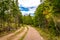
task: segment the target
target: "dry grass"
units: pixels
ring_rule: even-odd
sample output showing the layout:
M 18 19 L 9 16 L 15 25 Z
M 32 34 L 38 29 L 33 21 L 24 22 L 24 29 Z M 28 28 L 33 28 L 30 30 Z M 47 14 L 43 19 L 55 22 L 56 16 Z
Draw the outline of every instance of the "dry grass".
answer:
M 60 37 L 59 37 L 52 35 L 53 34 L 48 31 L 43 30 L 40 28 L 35 27 L 36 29 L 45 40 L 60 40 Z

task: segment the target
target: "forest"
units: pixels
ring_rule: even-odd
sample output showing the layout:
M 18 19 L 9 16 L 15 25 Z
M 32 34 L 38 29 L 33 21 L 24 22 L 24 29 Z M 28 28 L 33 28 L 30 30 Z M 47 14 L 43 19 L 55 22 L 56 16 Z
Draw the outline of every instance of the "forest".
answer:
M 21 18 L 22 15 L 18 7 L 17 1 L 12 0 L 14 1 L 10 0 L 0 0 L 0 34 L 4 33 L 5 32 L 10 32 L 11 30 L 15 30 L 20 27 L 20 25 L 22 22 L 22 16 Z
M 59 37 L 60 39 L 60 0 L 40 0 L 41 3 L 37 8 L 34 14 L 34 16 L 29 15 L 31 14 L 27 15 L 24 15 L 24 17 L 19 9 L 18 4 L 18 0 L 14 1 L 15 0 L 0 0 L 0 37 L 3 36 L 5 35 L 3 34 L 11 33 L 13 29 L 13 31 L 14 31 L 20 28 L 22 27 L 20 26 L 27 25 L 31 25 L 32 26 L 38 30 L 39 29 L 39 31 L 42 30 L 46 33 L 48 33 L 45 35 L 49 34 L 51 36 L 47 36 L 50 38 L 46 40 L 60 40 Z M 41 34 L 42 34 L 42 33 L 41 32 Z M 55 37 L 52 37 L 53 36 Z M 38 29 L 37 29 L 37 28 L 38 28 Z

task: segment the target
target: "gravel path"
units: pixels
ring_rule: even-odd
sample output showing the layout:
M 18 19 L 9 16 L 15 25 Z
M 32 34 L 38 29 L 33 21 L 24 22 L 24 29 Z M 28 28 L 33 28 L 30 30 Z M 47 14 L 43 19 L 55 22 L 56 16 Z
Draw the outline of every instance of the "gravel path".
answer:
M 40 35 L 36 30 L 37 29 L 32 28 L 34 27 L 29 27 L 29 30 L 27 34 L 23 40 L 43 40 L 43 39 Z

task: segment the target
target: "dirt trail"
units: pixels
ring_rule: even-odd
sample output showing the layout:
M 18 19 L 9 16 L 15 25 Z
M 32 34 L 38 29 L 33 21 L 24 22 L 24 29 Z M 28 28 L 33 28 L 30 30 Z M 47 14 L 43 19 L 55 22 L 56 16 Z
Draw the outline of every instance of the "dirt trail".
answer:
M 7 40 L 18 40 L 24 35 L 27 30 L 27 27 L 25 27 L 25 29 L 22 33 L 18 34 L 13 37 Z
M 29 27 L 29 30 L 27 34 L 23 40 L 43 40 L 43 39 L 40 35 L 33 27 Z
M 27 32 L 27 33 L 26 35 L 23 40 L 43 40 L 43 39 L 38 32 L 39 31 L 35 31 L 37 30 L 32 27 L 28 26 L 27 26 L 26 28 L 25 26 L 25 29 L 20 33 L 19 34 L 18 32 L 22 30 L 24 28 L 22 28 L 18 30 L 14 33 L 8 35 L 0 38 L 0 40 L 19 40 L 23 35 Z M 28 33 L 27 30 L 27 28 L 28 27 L 29 31 L 28 29 Z M 18 34 L 16 35 L 15 35 L 17 32 Z
M 9 38 L 17 33 L 23 29 L 23 27 L 22 27 L 15 32 L 7 35 L 3 37 L 0 37 L 0 40 L 8 40 L 8 38 Z

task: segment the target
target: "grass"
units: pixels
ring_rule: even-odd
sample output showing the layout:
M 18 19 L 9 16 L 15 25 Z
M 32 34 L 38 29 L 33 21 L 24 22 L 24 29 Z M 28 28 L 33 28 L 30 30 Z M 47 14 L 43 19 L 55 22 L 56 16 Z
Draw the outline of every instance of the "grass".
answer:
M 15 34 L 16 35 L 24 31 L 25 28 L 23 27 L 20 31 Z
M 27 33 L 29 28 L 27 26 L 27 31 L 25 33 L 21 38 L 21 39 L 18 40 L 23 40 Z
M 2 37 L 15 32 L 15 31 L 21 27 L 21 26 L 16 29 L 16 27 L 17 27 L 15 23 L 10 23 L 10 29 L 13 29 L 11 30 L 7 30 L 8 26 L 9 28 L 8 23 L 5 22 L 3 26 L 5 27 L 0 28 L 0 30 L 2 30 L 0 33 L 0 37 Z
M 6 36 L 7 35 L 16 31 L 17 30 L 12 30 L 14 31 L 10 31 L 6 32 L 8 31 L 0 32 L 0 37 Z
M 44 39 L 45 40 L 60 40 L 60 37 L 54 36 L 54 34 L 53 34 L 48 31 L 45 31 L 48 29 L 44 30 L 40 29 L 42 28 L 35 27 L 35 28 L 40 34 Z

